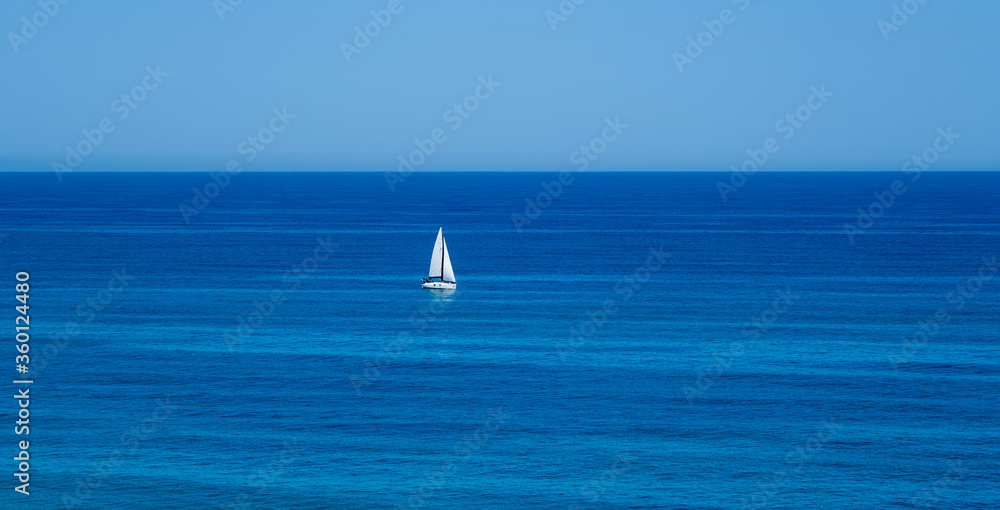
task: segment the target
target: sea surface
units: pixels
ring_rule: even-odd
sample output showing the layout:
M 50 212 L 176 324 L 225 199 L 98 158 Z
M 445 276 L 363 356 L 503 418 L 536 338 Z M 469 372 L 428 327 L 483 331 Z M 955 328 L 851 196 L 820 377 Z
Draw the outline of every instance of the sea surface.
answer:
M 7 280 L 8 321 L 14 322 L 16 272 L 30 273 L 30 373 L 17 374 L 12 327 L 0 355 L 10 379 L 30 377 L 30 436 L 15 435 L 16 399 L 3 404 L 3 508 L 184 509 L 757 509 L 1000 509 L 1000 274 L 995 274 L 1000 247 L 1000 173 L 757 173 L 720 194 L 724 173 L 580 173 L 558 186 L 558 171 L 530 173 L 415 173 L 390 187 L 382 173 L 244 173 L 214 182 L 208 173 L 160 174 L 119 173 L 3 174 L 0 277 Z M 459 285 L 450 295 L 420 289 L 438 228 L 443 228 Z M 18 442 L 30 439 L 30 496 L 15 492 Z M 892 194 L 895 179 L 907 189 Z

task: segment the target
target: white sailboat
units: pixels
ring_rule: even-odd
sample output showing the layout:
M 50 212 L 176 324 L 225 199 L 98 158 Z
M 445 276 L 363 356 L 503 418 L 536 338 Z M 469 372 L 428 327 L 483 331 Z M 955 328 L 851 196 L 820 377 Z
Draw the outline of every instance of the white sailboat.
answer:
M 443 228 L 440 228 L 437 236 L 432 255 L 428 277 L 422 279 L 422 288 L 429 289 L 456 289 L 456 283 L 454 274 L 448 251 L 443 234 Z

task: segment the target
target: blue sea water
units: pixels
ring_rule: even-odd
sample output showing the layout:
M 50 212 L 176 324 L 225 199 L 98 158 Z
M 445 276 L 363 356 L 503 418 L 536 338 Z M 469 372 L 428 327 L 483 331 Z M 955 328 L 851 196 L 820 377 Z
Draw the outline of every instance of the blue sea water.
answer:
M 539 195 L 558 173 L 418 173 L 390 188 L 380 173 L 243 173 L 216 189 L 208 174 L 64 174 L 4 174 L 1 276 L 8 279 L 8 318 L 15 316 L 15 272 L 30 272 L 30 436 L 14 435 L 16 400 L 5 403 L 4 458 L 17 456 L 17 440 L 30 439 L 30 497 L 15 492 L 17 461 L 5 460 L 2 508 L 515 509 L 1000 508 L 999 275 L 992 277 L 1000 245 L 1000 173 L 926 173 L 914 182 L 903 173 L 757 173 L 723 200 L 717 185 L 728 173 L 583 173 L 550 199 Z M 438 228 L 444 227 L 459 289 L 447 295 L 419 289 Z M 886 207 L 875 203 L 897 178 L 908 187 Z M 13 380 L 15 341 L 8 341 L 1 356 Z M 181 203 L 199 207 L 185 219 Z M 859 207 L 875 215 L 859 220 Z

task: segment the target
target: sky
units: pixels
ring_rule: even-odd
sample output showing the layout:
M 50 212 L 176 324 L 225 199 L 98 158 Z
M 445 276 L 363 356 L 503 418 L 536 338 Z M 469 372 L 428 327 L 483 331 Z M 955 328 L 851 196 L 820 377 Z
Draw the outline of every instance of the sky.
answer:
M 253 0 L 175 0 L 168 2 L 21 0 L 0 4 L 0 118 L 0 171 L 51 171 L 56 164 L 78 171 L 129 170 L 215 171 L 236 160 L 243 170 L 398 170 L 401 156 L 420 170 L 575 170 L 585 156 L 590 170 L 730 170 L 773 140 L 762 170 L 894 170 L 938 144 L 933 170 L 996 169 L 1000 160 L 1000 31 L 1000 1 L 843 0 L 836 2 L 717 0 L 699 2 L 586 0 L 538 1 L 381 0 L 264 2 Z M 937 139 L 951 130 L 947 145 Z

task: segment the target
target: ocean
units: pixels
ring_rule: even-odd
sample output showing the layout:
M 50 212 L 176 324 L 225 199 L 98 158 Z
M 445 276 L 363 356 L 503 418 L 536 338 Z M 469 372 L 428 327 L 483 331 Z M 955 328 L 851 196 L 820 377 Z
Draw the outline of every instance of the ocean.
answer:
M 0 245 L 13 322 L 18 272 L 27 272 L 31 321 L 27 373 L 16 372 L 14 330 L 3 352 L 11 379 L 9 393 L 30 387 L 30 434 L 16 434 L 17 399 L 4 404 L 6 459 L 19 455 L 19 441 L 30 440 L 29 496 L 17 492 L 19 460 L 7 460 L 2 508 L 531 509 L 1000 509 L 999 277 L 997 273 L 1000 173 L 757 173 L 744 180 L 721 173 L 552 173 L 416 173 L 389 183 L 382 173 L 76 173 L 62 175 L 6 172 Z M 459 286 L 450 294 L 421 289 L 438 229 L 443 228 Z

